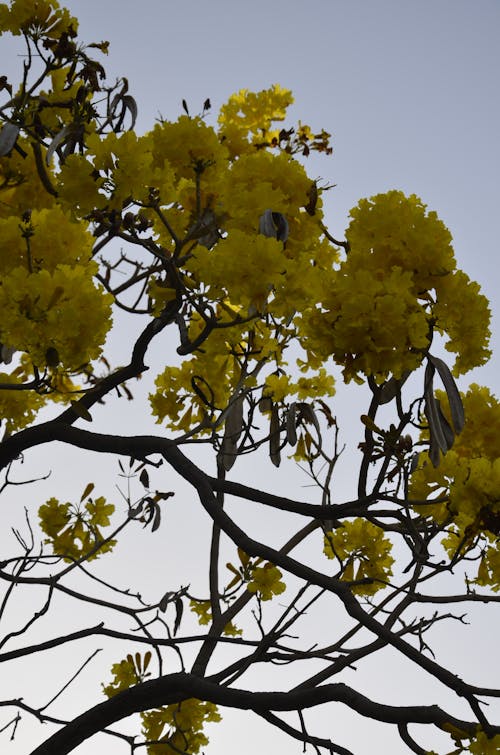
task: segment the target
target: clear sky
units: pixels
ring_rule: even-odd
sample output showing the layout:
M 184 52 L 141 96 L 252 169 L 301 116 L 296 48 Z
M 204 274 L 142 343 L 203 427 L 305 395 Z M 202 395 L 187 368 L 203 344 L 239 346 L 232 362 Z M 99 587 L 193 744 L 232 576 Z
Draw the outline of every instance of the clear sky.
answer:
M 289 118 L 291 125 L 299 119 L 317 130 L 323 128 L 333 135 L 334 156 L 309 160 L 309 173 L 335 186 L 326 199 L 328 224 L 334 237 L 342 237 L 350 208 L 362 197 L 395 188 L 419 195 L 442 219 L 452 232 L 458 264 L 479 284 L 492 303 L 494 355 L 489 365 L 462 380 L 462 386 L 473 380 L 489 385 L 500 396 L 500 265 L 499 261 L 500 173 L 500 3 L 496 0 L 320 0 L 309 3 L 296 0 L 244 0 L 141 0 L 73 0 L 65 4 L 80 20 L 80 39 L 88 41 L 110 40 L 110 57 L 104 61 L 109 77 L 126 76 L 139 106 L 138 131 L 148 130 L 159 116 L 173 120 L 180 114 L 183 97 L 195 113 L 210 96 L 214 115 L 231 93 L 242 88 L 258 90 L 276 83 L 292 89 L 296 99 Z M 356 755 L 401 755 L 399 740 L 379 740 L 381 729 L 353 730 L 353 748 Z M 250 755 L 256 748 L 275 753 L 300 753 L 300 745 L 289 743 L 282 737 L 271 737 L 264 733 L 238 740 L 237 755 Z M 1 67 L 14 82 L 21 67 L 21 40 L 2 39 Z M 208 752 L 233 754 L 241 729 L 223 723 L 214 734 Z M 390 666 L 383 679 L 373 671 L 372 690 L 382 685 L 393 702 L 403 680 L 391 677 Z M 487 655 L 466 645 L 465 635 L 449 644 L 461 657 L 470 653 L 474 663 L 487 665 Z M 6 750 L 19 755 L 27 753 L 27 741 L 20 738 Z M 97 749 L 90 743 L 77 750 L 78 755 L 91 755 Z M 106 741 L 106 753 L 124 752 Z M 28 665 L 19 692 L 30 674 Z M 242 725 L 246 718 L 227 718 Z M 248 726 L 256 732 L 253 718 Z M 81 709 L 74 700 L 75 713 Z
M 79 17 L 82 38 L 111 40 L 107 71 L 112 75 L 126 75 L 140 108 L 139 129 L 148 129 L 157 116 L 176 118 L 184 97 L 195 113 L 209 96 L 215 112 L 231 93 L 242 88 L 259 90 L 276 82 L 293 90 L 295 98 L 290 121 L 300 120 L 333 133 L 334 156 L 330 159 L 316 159 L 309 172 L 337 185 L 328 198 L 330 227 L 340 236 L 345 227 L 348 210 L 362 197 L 395 188 L 419 195 L 444 220 L 453 234 L 458 261 L 481 285 L 494 306 L 496 340 L 498 344 L 498 227 L 500 147 L 500 103 L 498 77 L 500 66 L 500 4 L 495 0 L 374 0 L 317 0 L 312 4 L 286 0 L 239 2 L 232 0 L 198 1 L 136 0 L 77 0 L 66 5 Z M 497 378 L 499 362 L 495 361 L 483 373 L 491 384 Z

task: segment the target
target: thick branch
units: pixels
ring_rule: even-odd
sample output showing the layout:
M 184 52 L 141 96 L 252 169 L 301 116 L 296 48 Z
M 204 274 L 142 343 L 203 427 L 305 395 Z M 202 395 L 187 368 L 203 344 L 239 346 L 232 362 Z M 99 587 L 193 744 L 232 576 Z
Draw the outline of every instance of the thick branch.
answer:
M 380 721 L 397 725 L 404 723 L 433 724 L 439 727 L 448 722 L 463 731 L 475 733 L 477 723 L 460 720 L 450 716 L 437 706 L 393 706 L 377 703 L 344 684 L 331 684 L 312 689 L 283 692 L 259 692 L 223 687 L 210 681 L 189 674 L 177 673 L 139 684 L 90 709 L 75 719 L 33 751 L 30 755 L 66 755 L 87 739 L 116 722 L 132 714 L 182 701 L 193 697 L 223 706 L 263 713 L 267 711 L 286 711 L 301 710 L 330 702 L 342 702 L 363 716 Z

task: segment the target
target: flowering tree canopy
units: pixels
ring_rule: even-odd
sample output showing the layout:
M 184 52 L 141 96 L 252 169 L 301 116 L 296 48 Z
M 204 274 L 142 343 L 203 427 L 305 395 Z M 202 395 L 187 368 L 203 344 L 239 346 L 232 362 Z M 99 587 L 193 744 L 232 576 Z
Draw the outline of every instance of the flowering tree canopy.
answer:
M 226 708 L 249 710 L 306 747 L 344 755 L 352 752 L 332 726 L 325 735 L 308 723 L 310 708 L 341 705 L 397 729 L 405 752 L 429 753 L 419 741 L 422 724 L 448 738 L 447 753 L 498 753 L 500 730 L 486 708 L 500 692 L 458 677 L 431 648 L 433 629 L 443 621 L 462 621 L 464 604 L 499 602 L 500 583 L 500 404 L 488 389 L 475 384 L 460 393 L 455 378 L 488 361 L 489 307 L 477 284 L 456 266 L 450 231 L 419 197 L 394 190 L 358 201 L 342 241 L 324 225 L 323 200 L 329 186 L 307 175 L 309 153 L 331 154 L 330 133 L 286 121 L 292 93 L 276 85 L 257 93 L 240 90 L 212 117 L 209 99 L 195 116 L 187 107 L 176 121 L 161 120 L 146 134 L 135 133 L 137 106 L 125 78 L 109 85 L 102 62 L 108 42 L 80 43 L 77 21 L 54 0 L 14 0 L 0 6 L 0 31 L 24 38 L 25 54 L 19 82 L 0 77 L 1 374 L 0 379 L 2 497 L 12 494 L 19 468 L 45 445 L 60 442 L 86 452 L 116 455 L 128 486 L 123 502 L 109 502 L 93 480 L 69 502 L 54 496 L 27 507 L 28 537 L 17 533 L 17 554 L 1 560 L 1 661 L 41 657 L 82 638 L 105 637 L 117 644 L 116 664 L 101 669 L 102 685 L 79 715 L 62 719 L 24 697 L 0 702 L 7 713 L 0 730 L 14 739 L 27 716 L 54 727 L 38 729 L 36 755 L 71 752 L 86 739 L 104 731 L 130 753 L 142 747 L 151 755 L 200 752 L 208 743 L 206 724 L 220 721 Z M 141 525 L 167 544 L 177 536 L 161 515 L 178 497 L 165 487 L 166 468 L 190 486 L 210 524 L 202 595 L 183 583 L 181 574 L 167 574 L 168 588 L 147 603 L 133 585 L 134 565 L 129 563 L 125 591 L 103 576 L 125 531 Z M 444 688 L 450 703 L 387 704 L 362 692 L 345 672 L 388 648 Z M 358 491 L 355 500 L 339 500 L 333 485 L 340 450 L 335 384 L 363 384 L 366 403 L 351 419 L 359 431 L 359 449 L 351 464 Z M 118 397 L 121 413 L 144 397 L 145 411 L 161 428 L 157 434 L 133 435 L 93 429 L 110 397 Z M 51 637 L 41 642 L 36 631 L 60 594 L 69 595 L 81 611 L 81 629 L 70 634 L 53 624 Z M 281 474 L 298 462 L 312 481 L 304 501 L 263 490 L 267 468 Z M 39 586 L 45 597 L 28 620 L 16 618 L 13 591 Z M 163 362 L 146 398 L 136 382 L 148 369 L 153 344 L 162 344 Z M 254 454 L 262 486 L 233 481 L 241 457 Z M 128 344 L 128 364 L 114 365 L 106 338 L 114 329 Z M 243 528 L 231 503 L 242 499 L 255 513 L 255 531 Z M 259 527 L 259 511 L 271 508 L 284 523 L 281 532 Z M 303 632 L 309 616 L 328 615 L 339 620 L 317 623 L 312 646 Z M 102 607 L 103 622 L 91 628 L 86 621 L 85 605 Z M 136 735 L 120 732 L 116 722 L 139 713 Z M 198 463 L 201 450 L 212 455 L 212 475 Z M 129 323 L 142 322 L 138 338 Z M 466 704 L 457 715 L 455 700 Z

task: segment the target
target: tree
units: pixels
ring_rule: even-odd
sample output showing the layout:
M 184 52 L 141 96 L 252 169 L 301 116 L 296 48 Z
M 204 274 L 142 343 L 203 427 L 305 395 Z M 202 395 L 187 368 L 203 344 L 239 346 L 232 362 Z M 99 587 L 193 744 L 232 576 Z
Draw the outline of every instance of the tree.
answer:
M 219 721 L 225 707 L 248 710 L 317 752 L 350 753 L 349 744 L 311 728 L 309 709 L 341 703 L 360 715 L 395 726 L 407 751 L 426 753 L 419 724 L 448 735 L 453 752 L 497 753 L 500 731 L 484 704 L 494 702 L 500 692 L 460 678 L 434 654 L 433 633 L 442 622 L 464 622 L 463 605 L 498 603 L 500 494 L 499 404 L 487 389 L 474 384 L 460 394 L 454 379 L 488 360 L 489 310 L 477 284 L 456 267 L 449 231 L 418 197 L 392 191 L 359 201 L 342 242 L 325 227 L 322 208 L 327 186 L 309 178 L 304 167 L 309 152 L 330 153 L 329 133 L 284 125 L 292 93 L 277 86 L 259 93 L 239 92 L 223 106 L 213 127 L 208 98 L 196 116 L 185 110 L 176 122 L 161 121 L 143 136 L 133 132 L 138 109 L 125 79 L 108 86 L 101 60 L 108 43 L 80 44 L 76 20 L 53 0 L 15 1 L 0 7 L 0 31 L 23 36 L 27 51 L 19 86 L 2 77 L 0 231 L 3 244 L 0 398 L 4 431 L 0 451 L 3 497 L 24 481 L 21 466 L 49 444 L 62 443 L 89 453 L 116 455 L 125 484 L 124 503 L 108 502 L 93 479 L 68 502 L 54 496 L 27 510 L 26 534 L 17 531 L 17 552 L 0 563 L 4 593 L 1 661 L 37 657 L 85 638 L 104 637 L 129 647 L 103 675 L 92 705 L 69 721 L 57 717 L 27 699 L 5 699 L 1 706 L 15 710 L 2 727 L 15 737 L 21 712 L 58 727 L 52 736 L 43 731 L 34 753 L 66 753 L 104 729 L 132 752 L 145 747 L 149 753 L 199 752 L 208 741 L 204 724 Z M 175 537 L 164 514 L 178 497 L 171 489 L 173 472 L 191 488 L 211 524 L 205 592 L 199 594 L 177 574 L 168 574 L 168 587 L 151 601 L 103 576 L 128 531 L 141 525 L 167 544 Z M 449 693 L 447 704 L 388 705 L 347 682 L 349 669 L 389 649 L 437 682 Z M 333 483 L 342 448 L 336 418 L 335 379 L 365 386 L 366 409 L 352 418 L 361 433 L 356 498 L 338 501 Z M 138 379 L 146 373 L 154 346 L 160 343 L 165 360 L 145 409 L 163 428 L 157 433 L 138 435 L 92 429 L 115 396 L 122 412 L 142 397 Z M 296 500 L 230 479 L 248 455 L 284 474 L 298 462 L 311 480 L 306 500 Z M 69 596 L 81 608 L 81 628 L 42 640 L 36 634 L 61 595 Z M 129 342 L 129 363 L 115 367 L 106 343 L 112 319 Z M 15 592 L 37 586 L 45 596 L 26 620 L 15 617 Z M 130 714 L 140 714 L 142 735 L 130 736 L 114 726 Z M 245 501 L 257 523 L 251 531 L 242 527 L 234 502 Z M 335 615 L 335 624 L 316 622 L 314 644 L 308 642 L 307 621 Z M 85 606 L 101 607 L 104 621 L 89 627 Z M 260 511 L 272 509 L 277 532 L 260 524 Z M 442 344 L 456 358 L 451 372 L 442 356 Z M 212 474 L 205 472 L 200 453 L 211 456 Z M 274 669 L 271 681 L 264 681 L 263 666 Z M 143 328 L 134 339 L 132 320 Z M 467 704 L 457 714 L 455 697 Z M 57 699 L 69 688 L 64 677 Z M 126 582 L 136 577 L 131 563 Z

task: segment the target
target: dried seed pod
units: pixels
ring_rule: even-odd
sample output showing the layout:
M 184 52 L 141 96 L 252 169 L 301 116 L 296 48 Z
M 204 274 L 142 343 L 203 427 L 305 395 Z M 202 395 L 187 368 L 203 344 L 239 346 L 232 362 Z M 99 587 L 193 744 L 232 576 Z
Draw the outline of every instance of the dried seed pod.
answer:
M 297 442 L 296 421 L 296 402 L 293 402 L 289 407 L 287 411 L 286 420 L 286 429 L 287 441 L 291 446 L 295 446 Z
M 229 471 L 234 464 L 237 454 L 237 444 L 243 428 L 243 405 L 244 401 L 243 396 L 239 396 L 233 403 L 226 417 L 224 436 L 221 449 L 221 455 L 223 466 L 225 471 Z
M 270 458 L 273 464 L 278 467 L 281 461 L 280 444 L 280 429 L 278 407 L 275 403 L 271 411 L 269 445 L 270 451 Z
M 281 213 L 267 209 L 259 219 L 259 233 L 270 238 L 275 238 L 280 241 L 286 242 L 289 234 L 289 226 L 286 217 Z
M 5 156 L 11 151 L 15 144 L 20 130 L 17 125 L 10 123 L 5 123 L 0 131 L 0 156 Z

